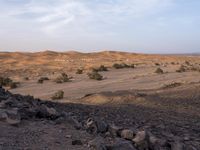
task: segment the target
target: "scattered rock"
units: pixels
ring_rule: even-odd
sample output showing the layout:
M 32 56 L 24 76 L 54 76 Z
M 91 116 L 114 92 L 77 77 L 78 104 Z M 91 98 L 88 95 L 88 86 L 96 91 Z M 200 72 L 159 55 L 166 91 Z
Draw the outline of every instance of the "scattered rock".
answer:
M 120 133 L 122 130 L 122 128 L 115 125 L 110 125 L 108 131 L 109 129 L 109 131 L 113 137 L 118 137 L 116 136 L 120 135 Z
M 82 141 L 80 140 L 72 140 L 72 145 L 83 145 Z
M 105 142 L 104 138 L 103 138 L 99 136 L 94 139 L 88 142 L 88 146 L 90 149 L 97 150 L 107 150 L 105 143 Z
M 8 123 L 9 125 L 18 126 L 16 125 L 20 124 L 21 120 L 20 115 L 19 115 L 17 110 L 0 110 L 0 121 L 2 121 Z
M 86 122 L 86 130 L 90 133 L 94 133 L 92 134 L 99 133 L 106 133 L 108 130 L 108 125 L 105 121 L 101 120 L 95 120 L 91 118 L 88 118 Z
M 127 139 L 128 140 L 132 140 L 134 135 L 133 131 L 129 129 L 126 129 L 122 130 L 121 134 L 121 138 Z
M 121 139 L 118 139 L 115 143 L 115 144 L 108 146 L 107 145 L 107 150 L 137 150 L 130 141 L 125 140 Z
M 176 141 L 172 143 L 171 146 L 171 150 L 184 150 L 184 144 L 179 141 Z
M 134 139 L 132 140 L 135 144 L 135 146 L 142 150 L 148 149 L 149 145 L 149 137 L 146 131 L 139 131 L 136 135 Z

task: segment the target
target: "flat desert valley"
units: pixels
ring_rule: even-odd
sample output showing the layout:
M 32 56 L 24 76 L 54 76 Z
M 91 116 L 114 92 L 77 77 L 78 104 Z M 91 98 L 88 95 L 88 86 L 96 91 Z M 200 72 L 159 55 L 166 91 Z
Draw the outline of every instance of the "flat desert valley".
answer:
M 74 51 L 66 52 L 62 52 L 45 51 L 34 53 L 10 52 L 0 52 L 0 79 L 2 88 L 0 88 L 0 149 L 6 150 L 19 149 L 48 149 L 53 150 L 57 149 L 78 150 L 86 149 L 107 150 L 200 150 L 200 56 L 196 55 L 161 55 L 129 53 L 123 52 L 107 51 L 92 53 L 82 53 Z

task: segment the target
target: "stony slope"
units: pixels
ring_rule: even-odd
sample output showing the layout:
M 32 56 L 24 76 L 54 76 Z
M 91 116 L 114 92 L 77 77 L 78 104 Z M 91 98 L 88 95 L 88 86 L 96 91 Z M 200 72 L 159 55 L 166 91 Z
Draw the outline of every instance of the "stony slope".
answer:
M 159 107 L 156 108 L 133 104 L 110 106 L 111 105 L 94 106 L 75 104 L 62 104 L 42 101 L 29 96 L 14 95 L 0 88 L 0 149 L 8 150 L 13 149 L 85 149 L 110 150 L 144 150 L 148 149 L 153 150 L 196 150 L 200 149 L 199 132 L 199 115 L 179 113 L 175 110 L 163 109 Z M 182 101 L 186 100 L 188 96 L 191 100 L 186 103 L 194 103 L 199 104 L 200 95 L 194 91 L 193 95 L 194 99 L 190 96 L 190 91 L 185 99 L 183 97 Z M 123 95 L 123 93 L 115 93 L 104 96 L 110 96 Z M 138 94 L 134 96 L 141 97 L 146 96 L 143 94 Z M 171 103 L 173 106 L 174 101 L 168 100 L 166 103 Z M 165 99 L 159 99 L 164 102 L 161 104 L 165 105 Z M 178 91 L 173 94 L 179 95 Z M 158 96 L 154 94 L 154 98 Z M 157 102 L 156 98 L 153 102 Z

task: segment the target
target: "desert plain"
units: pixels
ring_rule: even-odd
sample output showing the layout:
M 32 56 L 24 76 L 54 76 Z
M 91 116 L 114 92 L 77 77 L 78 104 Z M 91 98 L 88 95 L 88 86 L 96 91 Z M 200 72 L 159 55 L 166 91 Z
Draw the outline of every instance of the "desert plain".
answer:
M 200 150 L 200 55 L 174 55 L 142 54 L 112 51 L 105 51 L 93 53 L 82 53 L 74 51 L 64 52 L 45 51 L 43 52 L 30 53 L 16 52 L 0 52 L 0 77 L 10 79 L 16 83 L 16 87 L 12 87 L 4 85 L 0 90 L 0 149 L 6 150 L 19 149 L 58 149 L 77 150 L 81 149 L 112 150 Z M 61 97 L 55 97 L 55 93 L 61 91 L 63 92 Z M 67 80 L 62 82 L 57 80 L 65 76 Z M 95 74 L 93 80 L 88 74 Z M 97 74 L 101 76 L 100 80 L 96 78 Z

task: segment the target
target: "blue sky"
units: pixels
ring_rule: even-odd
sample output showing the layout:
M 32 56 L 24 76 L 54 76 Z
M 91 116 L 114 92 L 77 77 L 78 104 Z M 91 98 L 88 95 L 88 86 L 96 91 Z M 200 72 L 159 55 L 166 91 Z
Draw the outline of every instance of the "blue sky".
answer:
M 0 51 L 29 51 L 52 50 L 77 50 L 85 52 L 103 50 L 117 50 L 148 53 L 181 53 L 200 52 L 200 0 L 0 0 Z

